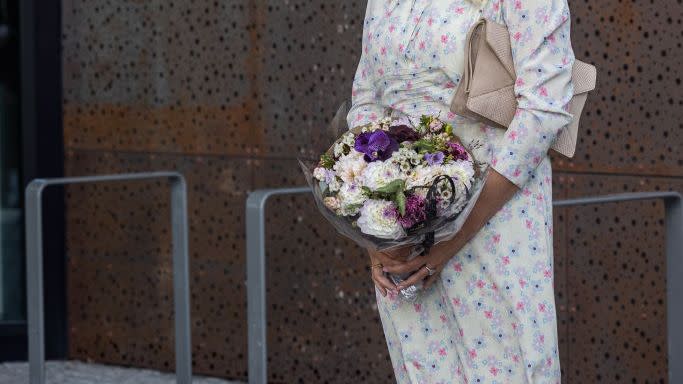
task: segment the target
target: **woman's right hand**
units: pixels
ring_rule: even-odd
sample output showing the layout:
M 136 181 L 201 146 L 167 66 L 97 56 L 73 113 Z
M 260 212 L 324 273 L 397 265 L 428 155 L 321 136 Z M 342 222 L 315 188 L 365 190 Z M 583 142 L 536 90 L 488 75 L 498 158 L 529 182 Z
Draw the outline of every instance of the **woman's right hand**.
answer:
M 408 256 L 410 252 L 411 247 L 404 247 L 383 251 L 379 251 L 368 249 L 368 253 L 371 261 L 371 273 L 373 282 L 383 296 L 386 297 L 387 291 L 398 292 L 396 286 L 388 277 L 383 269 L 388 266 L 392 266 L 402 264 Z

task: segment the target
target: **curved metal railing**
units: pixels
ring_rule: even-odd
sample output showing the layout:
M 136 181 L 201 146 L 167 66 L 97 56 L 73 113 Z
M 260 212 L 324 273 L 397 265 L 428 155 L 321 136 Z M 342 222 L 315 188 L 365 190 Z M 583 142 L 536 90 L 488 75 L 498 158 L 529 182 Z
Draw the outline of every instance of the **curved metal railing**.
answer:
M 311 189 L 307 187 L 256 190 L 249 194 L 246 204 L 247 269 L 248 369 L 249 384 L 263 384 L 267 383 L 266 302 L 266 265 L 265 242 L 265 209 L 268 199 L 274 196 L 309 193 Z M 667 297 L 668 349 L 669 383 L 683 383 L 683 330 L 674 324 L 683 324 L 683 308 L 680 304 L 680 298 L 683 294 L 683 260 L 680 256 L 683 248 L 683 211 L 681 207 L 681 194 L 676 192 L 641 192 L 639 193 L 628 193 L 554 201 L 553 206 L 560 207 L 612 203 L 645 200 L 662 200 L 665 206 L 666 224 Z

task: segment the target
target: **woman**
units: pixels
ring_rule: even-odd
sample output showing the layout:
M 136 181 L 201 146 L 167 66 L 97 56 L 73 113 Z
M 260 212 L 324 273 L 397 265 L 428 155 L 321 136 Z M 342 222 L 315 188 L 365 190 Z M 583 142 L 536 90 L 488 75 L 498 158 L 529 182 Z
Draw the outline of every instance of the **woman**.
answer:
M 397 381 L 403 383 L 560 383 L 560 373 L 553 285 L 551 172 L 547 151 L 557 134 L 572 118 L 565 108 L 573 93 L 571 74 L 574 57 L 570 41 L 570 14 L 566 0 L 369 0 L 365 16 L 362 54 L 353 86 L 353 105 L 348 117 L 349 126 L 363 125 L 385 116 L 415 118 L 423 114 L 438 115 L 455 126 L 454 132 L 465 142 L 477 141 L 481 144 L 474 154 L 490 164 L 490 173 L 479 200 L 461 232 L 453 240 L 436 245 L 428 255 L 406 262 L 402 251 L 370 254 L 379 310 Z M 507 131 L 477 123 L 449 112 L 449 105 L 463 71 L 464 40 L 470 28 L 481 16 L 505 24 L 510 31 L 517 80 L 515 86 L 519 110 Z M 397 291 L 424 278 L 427 286 L 416 302 L 404 301 Z M 413 273 L 410 279 L 397 287 L 386 278 L 387 273 Z

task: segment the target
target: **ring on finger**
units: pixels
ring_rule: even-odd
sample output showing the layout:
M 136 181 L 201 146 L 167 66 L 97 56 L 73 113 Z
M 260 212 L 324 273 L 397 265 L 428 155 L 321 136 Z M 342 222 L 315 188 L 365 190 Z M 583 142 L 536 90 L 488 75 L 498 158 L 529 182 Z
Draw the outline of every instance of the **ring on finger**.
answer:
M 383 264 L 381 263 L 377 263 L 372 265 L 371 264 L 371 269 L 379 268 L 383 268 Z
M 425 266 L 424 266 L 428 273 L 428 276 L 433 276 L 436 272 L 436 268 L 430 268 L 426 263 Z

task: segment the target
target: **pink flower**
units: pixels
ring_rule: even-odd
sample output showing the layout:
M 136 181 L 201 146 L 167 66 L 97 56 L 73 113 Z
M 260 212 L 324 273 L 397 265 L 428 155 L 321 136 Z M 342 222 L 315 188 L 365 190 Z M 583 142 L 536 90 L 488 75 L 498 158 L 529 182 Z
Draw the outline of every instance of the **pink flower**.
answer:
M 419 223 L 427 219 L 426 212 L 426 205 L 425 198 L 418 195 L 409 195 L 406 200 L 406 205 L 405 214 L 399 220 L 400 224 L 405 228 L 410 228 Z

